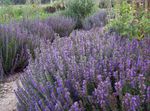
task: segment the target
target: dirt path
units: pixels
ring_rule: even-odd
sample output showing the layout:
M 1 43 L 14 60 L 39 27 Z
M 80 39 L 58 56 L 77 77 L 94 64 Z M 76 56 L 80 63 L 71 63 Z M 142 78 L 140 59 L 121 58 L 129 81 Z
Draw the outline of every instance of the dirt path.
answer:
M 6 80 L 5 80 L 4 84 L 3 82 L 1 83 L 0 84 L 1 85 L 0 88 L 1 86 L 0 91 L 0 111 L 16 111 L 16 105 L 17 101 L 14 91 L 15 89 L 16 91 L 17 87 L 16 83 L 19 79 L 18 80 L 19 75 L 17 74 L 18 75 L 14 75 L 10 77 Z

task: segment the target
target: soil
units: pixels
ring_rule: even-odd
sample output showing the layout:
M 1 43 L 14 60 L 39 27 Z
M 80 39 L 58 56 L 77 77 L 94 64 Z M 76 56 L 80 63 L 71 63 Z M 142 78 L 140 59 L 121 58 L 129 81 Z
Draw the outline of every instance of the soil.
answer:
M 16 74 L 14 75 L 13 75 L 9 77 L 5 80 L 1 82 L 0 83 L 0 111 L 16 111 L 17 101 L 14 91 L 15 90 L 17 90 L 17 87 L 16 82 L 20 80 L 19 79 L 20 74 Z

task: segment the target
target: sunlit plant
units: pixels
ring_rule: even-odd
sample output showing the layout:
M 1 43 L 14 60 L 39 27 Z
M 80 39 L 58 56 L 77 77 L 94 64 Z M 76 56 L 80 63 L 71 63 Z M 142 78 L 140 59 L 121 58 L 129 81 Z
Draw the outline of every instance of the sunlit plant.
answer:
M 82 111 L 86 110 L 89 111 L 98 110 L 103 111 L 107 110 L 116 111 L 134 111 L 139 110 L 143 111 L 150 110 L 150 78 L 149 74 L 150 72 L 149 68 L 150 66 L 149 55 L 150 51 L 149 48 L 150 39 L 146 38 L 145 40 L 139 41 L 135 40 L 131 41 L 125 38 L 122 38 L 116 35 L 102 34 L 100 29 L 95 29 L 87 32 L 83 31 L 77 32 L 72 33 L 69 38 L 64 38 L 56 39 L 53 44 L 49 44 L 47 40 L 46 44 L 43 40 L 41 43 L 41 48 L 36 50 L 37 58 L 34 62 L 31 58 L 30 63 L 24 74 L 21 79 L 22 84 L 18 86 L 16 93 L 18 100 L 18 111 L 24 111 L 28 110 L 37 111 Z

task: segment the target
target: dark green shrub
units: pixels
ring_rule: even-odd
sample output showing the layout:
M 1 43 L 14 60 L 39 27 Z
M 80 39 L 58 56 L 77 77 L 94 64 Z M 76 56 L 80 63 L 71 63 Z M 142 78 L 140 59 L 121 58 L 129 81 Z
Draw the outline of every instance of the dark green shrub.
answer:
M 75 27 L 80 28 L 82 27 L 81 22 L 81 20 L 88 16 L 92 12 L 94 7 L 94 3 L 93 0 L 72 0 L 70 1 L 69 1 L 66 7 L 66 15 L 75 19 L 76 19 L 77 23 L 77 26 Z
M 113 1 L 115 0 L 99 0 L 99 8 L 104 8 L 113 7 L 115 2 Z

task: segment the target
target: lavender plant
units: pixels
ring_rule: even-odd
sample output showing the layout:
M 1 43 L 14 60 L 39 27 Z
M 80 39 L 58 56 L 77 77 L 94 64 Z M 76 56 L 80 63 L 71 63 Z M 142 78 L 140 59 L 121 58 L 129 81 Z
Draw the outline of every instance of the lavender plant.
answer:
M 1 80 L 3 76 L 6 75 L 14 73 L 16 71 L 20 70 L 26 66 L 27 64 L 27 58 L 28 60 L 27 51 L 26 42 L 27 40 L 26 35 L 21 33 L 18 29 L 17 27 L 13 27 L 12 25 L 2 25 L 4 26 L 0 26 L 0 67 L 1 69 L 0 78 Z
M 55 33 L 59 34 L 60 37 L 69 36 L 70 33 L 74 30 L 75 26 L 75 21 L 72 19 L 67 17 L 61 16 L 56 16 L 52 17 L 49 17 L 46 21 L 45 19 L 45 23 L 49 26 L 51 26 Z
M 33 58 L 35 58 L 34 49 L 38 47 L 39 47 L 40 41 L 41 39 L 48 40 L 51 42 L 53 42 L 55 38 L 55 33 L 52 28 L 52 27 L 44 23 L 45 22 L 41 20 L 37 20 L 39 19 L 33 21 L 25 19 L 25 20 L 22 21 L 18 24 L 20 29 L 23 33 L 27 33 L 28 39 L 29 37 L 28 42 L 28 48 L 29 48 L 31 53 L 32 53 Z
M 15 22 L 5 25 L 0 26 L 0 70 L 0 78 L 1 80 L 4 75 L 12 74 L 23 69 L 27 66 L 28 62 L 28 57 L 27 49 L 29 49 L 30 53 L 31 53 L 33 58 L 35 58 L 34 49 L 38 47 L 40 42 L 40 39 L 48 40 L 51 42 L 53 42 L 55 34 L 51 27 L 51 26 L 46 25 L 44 22 L 38 20 L 32 21 L 26 20 L 24 20 L 16 24 Z
M 36 52 L 37 57 L 34 62 L 31 58 L 30 63 L 21 79 L 21 85 L 18 84 L 18 88 L 16 92 L 16 95 L 18 99 L 18 110 L 21 111 L 88 111 L 97 111 L 95 110 L 104 111 L 146 111 L 150 110 L 150 68 L 150 48 L 149 50 L 150 39 L 146 38 L 141 41 L 134 40 L 130 41 L 126 38 L 122 38 L 115 35 L 102 34 L 100 29 L 95 29 L 87 32 L 81 31 L 77 32 L 73 32 L 68 38 L 60 38 L 55 40 L 53 44 L 49 45 L 48 40 L 45 44 L 42 40 L 40 49 L 37 49 Z
M 84 30 L 89 30 L 94 27 L 103 27 L 107 24 L 108 20 L 108 16 L 107 18 L 108 14 L 107 10 L 103 9 L 102 9 L 98 11 L 91 16 L 90 16 L 84 19 L 86 20 L 82 21 L 82 25 Z
M 37 39 L 43 38 L 44 39 L 48 39 L 52 42 L 54 39 L 54 35 L 55 35 L 53 30 L 51 26 L 49 26 L 42 21 L 37 19 L 37 20 L 32 21 L 30 20 L 24 19 L 26 20 L 21 21 L 19 24 L 20 29 L 25 32 L 28 33 L 28 34 L 33 36 L 35 40 L 35 37 L 38 37 L 36 36 L 41 37 Z

